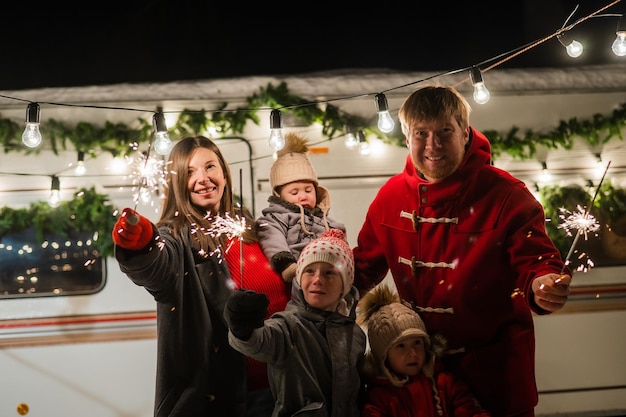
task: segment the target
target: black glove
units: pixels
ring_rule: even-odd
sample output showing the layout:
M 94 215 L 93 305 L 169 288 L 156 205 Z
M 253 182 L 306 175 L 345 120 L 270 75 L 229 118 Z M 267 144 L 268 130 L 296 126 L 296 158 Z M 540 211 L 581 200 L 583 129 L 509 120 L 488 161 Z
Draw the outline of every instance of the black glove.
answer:
M 264 320 L 268 313 L 269 300 L 265 294 L 256 292 L 249 290 L 237 290 L 230 296 L 225 305 L 224 316 L 229 327 L 234 336 L 242 340 L 248 340 L 250 336 L 255 328 L 259 328 L 263 326 Z

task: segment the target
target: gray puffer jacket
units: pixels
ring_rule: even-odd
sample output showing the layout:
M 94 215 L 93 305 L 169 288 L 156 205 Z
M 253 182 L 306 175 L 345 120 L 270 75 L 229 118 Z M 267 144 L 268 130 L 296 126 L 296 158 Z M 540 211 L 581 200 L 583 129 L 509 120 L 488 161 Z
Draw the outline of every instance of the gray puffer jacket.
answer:
M 338 229 L 346 233 L 345 225 L 326 216 L 330 208 L 330 197 L 328 191 L 323 186 L 317 186 L 318 205 L 310 210 L 299 205 L 288 202 L 273 194 L 268 198 L 269 206 L 262 210 L 262 216 L 256 220 L 256 227 L 260 245 L 264 254 L 276 271 L 282 274 L 290 265 L 295 264 L 302 250 L 309 242 L 317 238 L 328 229 Z M 287 278 L 283 274 L 283 278 L 290 282 L 292 277 Z M 295 274 L 295 265 L 294 265 L 291 272 Z
M 359 367 L 364 356 L 366 345 L 366 334 L 355 321 L 358 292 L 354 286 L 346 298 L 351 299 L 348 316 L 335 312 L 322 311 L 308 306 L 304 300 L 302 291 L 297 284 L 292 286 L 292 298 L 283 312 L 276 313 L 264 322 L 264 326 L 254 330 L 250 338 L 244 342 L 229 332 L 229 343 L 241 353 L 267 363 L 271 389 L 276 401 L 272 417 L 359 417 L 363 386 L 359 374 Z

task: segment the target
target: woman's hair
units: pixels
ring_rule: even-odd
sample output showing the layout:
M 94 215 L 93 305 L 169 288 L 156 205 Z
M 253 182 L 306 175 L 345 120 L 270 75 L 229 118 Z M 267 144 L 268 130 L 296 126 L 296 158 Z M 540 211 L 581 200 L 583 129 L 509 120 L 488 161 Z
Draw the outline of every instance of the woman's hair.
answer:
M 174 146 L 170 154 L 166 169 L 166 184 L 164 188 L 165 196 L 162 206 L 162 213 L 157 225 L 163 225 L 169 227 L 174 235 L 178 236 L 182 230 L 193 228 L 198 231 L 193 234 L 200 248 L 211 254 L 219 245 L 223 245 L 227 237 L 223 234 L 217 238 L 208 233 L 200 232 L 202 230 L 212 230 L 214 216 L 225 217 L 227 214 L 234 219 L 242 216 L 241 210 L 234 208 L 232 188 L 232 179 L 229 167 L 217 145 L 211 140 L 203 136 L 190 136 L 181 138 Z M 199 148 L 207 148 L 216 154 L 223 172 L 226 183 L 217 210 L 209 212 L 193 203 L 188 188 L 188 174 L 189 164 L 193 151 Z
M 453 116 L 463 131 L 469 127 L 469 116 L 471 111 L 471 107 L 467 101 L 457 90 L 452 87 L 444 86 L 426 86 L 415 91 L 406 99 L 399 110 L 398 117 L 401 123 L 402 132 L 406 135 L 409 133 L 409 129 L 416 123 L 435 120 L 447 121 Z

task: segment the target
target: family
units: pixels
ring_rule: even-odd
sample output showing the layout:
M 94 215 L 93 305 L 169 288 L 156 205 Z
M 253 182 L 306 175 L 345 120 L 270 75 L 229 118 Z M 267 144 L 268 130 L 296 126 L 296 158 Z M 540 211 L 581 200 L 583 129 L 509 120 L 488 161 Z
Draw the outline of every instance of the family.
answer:
M 533 416 L 538 397 L 535 376 L 533 314 L 549 314 L 562 308 L 568 299 L 571 274 L 546 231 L 544 210 L 522 181 L 491 164 L 490 141 L 470 124 L 470 104 L 452 87 L 433 85 L 419 88 L 408 96 L 397 113 L 408 152 L 403 168 L 381 187 L 368 209 L 354 248 L 348 244 L 346 226 L 329 215 L 330 199 L 307 156 L 308 140 L 295 133 L 286 134 L 286 147 L 278 153 L 270 172 L 271 197 L 257 220 L 234 202 L 231 172 L 216 144 L 204 136 L 184 137 L 176 143 L 169 156 L 170 165 L 160 219 L 155 224 L 133 209 L 125 208 L 112 231 L 116 258 L 123 273 L 153 296 L 157 306 L 157 372 L 154 417 L 384 417 Z M 240 236 L 242 247 L 227 236 L 207 233 L 216 217 L 239 214 L 252 226 Z M 245 253 L 246 276 L 244 284 L 239 267 L 241 247 Z M 382 282 L 389 273 L 393 279 L 393 289 Z

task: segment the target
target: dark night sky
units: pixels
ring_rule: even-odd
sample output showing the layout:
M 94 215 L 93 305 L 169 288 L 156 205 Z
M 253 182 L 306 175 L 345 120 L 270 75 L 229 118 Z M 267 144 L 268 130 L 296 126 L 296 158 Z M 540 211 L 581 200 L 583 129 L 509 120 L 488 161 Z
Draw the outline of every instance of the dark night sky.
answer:
M 3 57 L 0 61 L 0 90 L 17 90 L 35 88 L 222 78 L 256 75 L 280 75 L 349 68 L 382 68 L 416 71 L 444 71 L 463 68 L 503 54 L 552 34 L 561 27 L 578 4 L 578 9 L 569 24 L 614 2 L 612 1 L 533 0 L 489 2 L 415 1 L 385 0 L 378 6 L 365 6 L 363 2 L 334 2 L 322 1 L 302 3 L 257 2 L 247 6 L 241 2 L 187 1 L 168 2 L 155 0 L 147 2 L 111 1 L 78 9 L 60 6 L 57 1 L 38 5 L 23 1 L 11 15 L 4 14 L 0 28 Z M 588 19 L 572 30 L 574 36 L 585 43 L 585 54 L 575 60 L 567 56 L 559 41 L 554 38 L 507 62 L 500 68 L 570 66 L 609 63 L 615 59 L 610 50 L 617 26 L 618 16 Z M 620 14 L 624 6 L 620 1 L 602 13 Z

